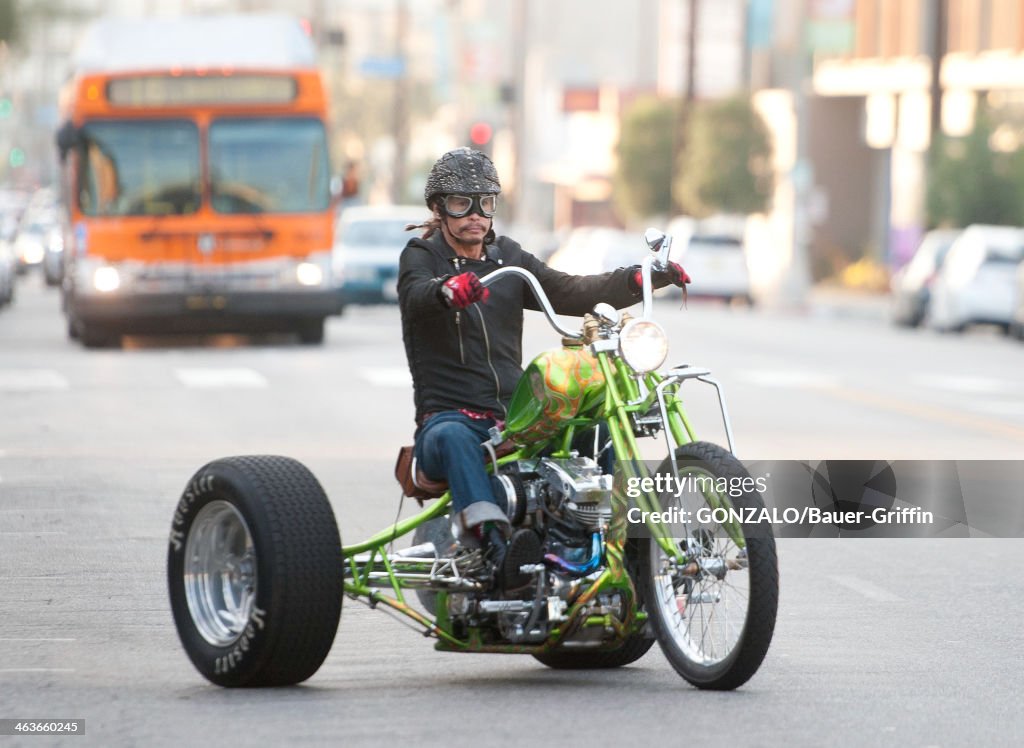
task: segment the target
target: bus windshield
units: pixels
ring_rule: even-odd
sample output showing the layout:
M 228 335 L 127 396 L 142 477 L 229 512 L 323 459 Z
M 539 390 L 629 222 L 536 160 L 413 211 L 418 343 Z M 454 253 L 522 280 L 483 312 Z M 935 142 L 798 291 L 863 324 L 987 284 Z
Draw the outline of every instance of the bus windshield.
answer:
M 187 121 L 150 120 L 133 122 L 90 122 L 82 130 L 82 164 L 79 181 L 78 200 L 83 213 L 90 216 L 119 216 L 188 214 L 197 212 L 201 200 L 199 142 L 198 130 L 195 124 Z
M 322 211 L 329 207 L 330 197 L 329 164 L 325 132 L 322 121 L 313 118 L 257 119 L 226 118 L 213 121 L 209 133 L 209 153 L 212 207 L 216 212 L 226 214 L 251 213 L 292 213 Z

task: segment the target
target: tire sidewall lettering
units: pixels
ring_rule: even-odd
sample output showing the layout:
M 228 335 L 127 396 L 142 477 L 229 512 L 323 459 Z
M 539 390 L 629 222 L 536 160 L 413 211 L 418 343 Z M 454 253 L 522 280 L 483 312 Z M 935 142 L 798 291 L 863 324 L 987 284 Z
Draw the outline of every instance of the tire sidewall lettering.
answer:
M 205 504 L 212 498 L 208 495 L 215 489 L 215 476 L 207 472 L 202 472 L 190 482 L 178 503 L 172 519 L 172 526 L 169 537 L 169 543 L 174 552 L 182 552 L 185 546 L 186 530 L 186 524 L 190 524 L 193 517 L 191 510 L 195 507 L 197 500 L 204 499 L 200 504 Z
M 257 637 L 258 633 L 264 629 L 266 613 L 267 612 L 255 606 L 241 637 L 230 648 L 227 654 L 217 657 L 214 662 L 214 673 L 220 675 L 232 672 L 245 658 L 252 646 L 253 640 Z
M 245 627 L 237 640 L 223 647 L 211 644 L 202 637 L 188 613 L 184 585 L 185 550 L 188 536 L 195 518 L 204 507 L 214 501 L 225 501 L 237 508 L 248 521 L 250 508 L 245 499 L 235 488 L 230 477 L 223 478 L 204 468 L 189 482 L 176 507 L 172 520 L 169 545 L 172 597 L 177 597 L 185 607 L 179 621 L 179 636 L 191 639 L 191 650 L 202 653 L 200 662 L 190 655 L 198 669 L 211 675 L 245 678 L 245 664 L 251 661 L 264 648 L 263 641 L 273 633 L 265 603 L 261 604 L 269 592 L 269 580 L 264 574 L 262 557 L 258 561 L 257 577 L 266 581 L 257 584 L 256 600 Z M 259 547 L 258 529 L 251 526 L 254 544 Z M 183 623 L 186 631 L 180 630 Z

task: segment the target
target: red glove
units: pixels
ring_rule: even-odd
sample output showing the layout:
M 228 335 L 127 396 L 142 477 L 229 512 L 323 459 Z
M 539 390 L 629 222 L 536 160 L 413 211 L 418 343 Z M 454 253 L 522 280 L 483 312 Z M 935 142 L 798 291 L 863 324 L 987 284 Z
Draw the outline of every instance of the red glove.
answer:
M 673 285 L 685 289 L 685 285 L 692 282 L 690 277 L 681 265 L 673 261 L 667 263 L 666 269 L 652 272 L 652 283 L 655 288 L 663 287 L 667 285 Z M 642 287 L 642 272 L 638 266 L 632 278 L 632 285 L 637 293 Z
M 441 294 L 448 306 L 459 309 L 463 309 L 479 301 L 486 301 L 489 295 L 489 289 L 482 286 L 477 276 L 471 272 L 466 272 L 459 275 L 450 277 L 441 284 Z
M 673 261 L 669 261 L 665 270 L 656 272 L 653 276 L 666 279 L 672 285 L 682 288 L 693 281 L 681 265 Z

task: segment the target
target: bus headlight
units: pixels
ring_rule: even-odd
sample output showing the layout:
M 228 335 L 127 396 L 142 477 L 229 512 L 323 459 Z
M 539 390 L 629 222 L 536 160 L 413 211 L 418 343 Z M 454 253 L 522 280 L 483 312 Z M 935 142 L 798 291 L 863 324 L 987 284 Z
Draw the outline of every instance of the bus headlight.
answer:
M 320 266 L 311 262 L 301 262 L 296 269 L 296 276 L 300 285 L 307 286 L 318 286 L 322 285 L 324 278 L 324 274 Z
M 667 357 L 668 349 L 667 335 L 659 324 L 651 320 L 633 319 L 624 326 L 620 334 L 619 345 L 620 353 L 627 363 L 638 373 L 645 373 L 653 371 L 661 366 Z
M 108 266 L 104 266 L 96 269 L 93 276 L 93 285 L 96 290 L 103 293 L 109 293 L 117 290 L 121 285 L 121 280 L 119 272 L 115 267 Z

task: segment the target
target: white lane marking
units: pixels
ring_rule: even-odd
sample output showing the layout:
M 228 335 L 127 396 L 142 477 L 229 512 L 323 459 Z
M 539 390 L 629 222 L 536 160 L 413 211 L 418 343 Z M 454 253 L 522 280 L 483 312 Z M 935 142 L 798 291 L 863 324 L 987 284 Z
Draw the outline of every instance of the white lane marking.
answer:
M 996 415 L 1019 416 L 1024 416 L 1024 403 L 1017 400 L 994 400 L 992 401 L 975 401 L 968 404 L 968 408 L 974 411 L 979 412 Z
M 408 367 L 369 367 L 360 369 L 360 376 L 372 385 L 379 387 L 407 388 L 412 386 L 411 376 Z
M 831 575 L 827 578 L 848 589 L 858 593 L 869 599 L 879 602 L 896 602 L 900 600 L 899 597 L 871 583 L 853 576 L 843 575 Z
M 821 388 L 826 388 L 838 386 L 838 380 L 834 376 L 810 370 L 759 370 L 755 369 L 737 372 L 735 378 L 760 387 L 797 389 L 814 387 Z
M 1014 381 L 982 376 L 922 374 L 912 378 L 912 382 L 931 388 L 964 394 L 1024 394 L 1024 382 Z
M 9 392 L 50 391 L 59 391 L 69 389 L 69 381 L 56 371 L 48 369 L 2 369 L 0 373 L 0 391 Z
M 176 368 L 175 373 L 179 381 L 187 387 L 201 389 L 232 388 L 264 388 L 268 386 L 268 382 L 264 376 L 255 370 L 247 368 Z

